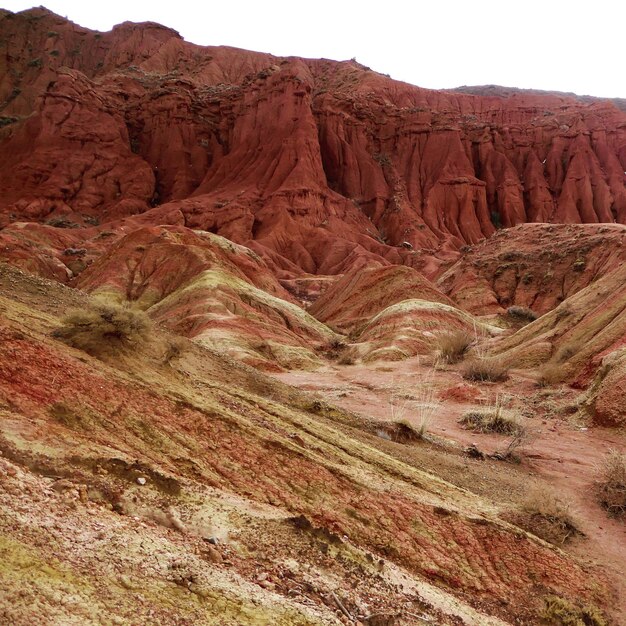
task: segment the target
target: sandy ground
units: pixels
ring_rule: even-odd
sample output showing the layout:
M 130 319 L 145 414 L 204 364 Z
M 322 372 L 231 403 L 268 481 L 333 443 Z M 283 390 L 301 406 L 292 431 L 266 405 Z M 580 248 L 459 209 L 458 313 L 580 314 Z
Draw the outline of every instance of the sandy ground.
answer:
M 325 400 L 368 418 L 387 422 L 396 419 L 406 419 L 416 424 L 426 418 L 429 436 L 435 441 L 446 441 L 462 448 L 474 443 L 482 452 L 491 453 L 505 447 L 507 439 L 499 435 L 482 434 L 467 430 L 459 423 L 459 419 L 466 410 L 492 404 L 497 396 L 524 416 L 531 437 L 520 451 L 521 462 L 516 468 L 528 477 L 530 486 L 537 480 L 547 482 L 564 501 L 568 502 L 585 536 L 570 543 L 566 549 L 584 561 L 595 564 L 609 575 L 615 586 L 617 595 L 614 618 L 618 624 L 626 623 L 626 525 L 621 521 L 609 517 L 593 498 L 594 483 L 604 455 L 612 448 L 626 453 L 626 435 L 609 429 L 589 427 L 569 410 L 579 392 L 565 387 L 539 391 L 532 379 L 523 373 L 513 373 L 509 381 L 497 385 L 488 383 L 471 385 L 466 395 L 476 394 L 476 399 L 439 399 L 449 388 L 466 384 L 453 366 L 437 371 L 422 359 L 415 358 L 404 361 L 374 365 L 332 366 L 313 372 L 288 372 L 276 375 L 280 380 L 315 393 Z M 494 499 L 498 502 L 505 490 L 495 489 Z M 507 506 L 519 499 L 519 494 L 511 494 L 511 501 L 501 503 Z M 491 476 L 489 480 L 498 481 L 498 476 Z M 494 472 L 486 466 L 486 472 Z

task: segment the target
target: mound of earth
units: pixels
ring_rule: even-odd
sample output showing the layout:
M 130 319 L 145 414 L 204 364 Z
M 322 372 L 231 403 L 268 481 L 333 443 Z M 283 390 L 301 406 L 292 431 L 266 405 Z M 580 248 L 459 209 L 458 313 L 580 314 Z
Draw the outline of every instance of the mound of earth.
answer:
M 550 365 L 555 381 L 566 380 L 573 381 L 579 387 L 588 383 L 606 356 L 626 345 L 626 264 L 615 270 L 568 298 L 555 309 L 496 344 L 494 351 L 503 355 L 512 366 L 536 368 L 540 364 Z
M 452 301 L 444 295 L 433 285 L 419 273 L 411 268 L 402 266 L 371 266 L 363 268 L 359 268 L 348 273 L 339 279 L 318 298 L 308 310 L 316 318 L 341 332 L 348 332 L 359 327 L 389 306 L 408 299 L 417 299 L 453 305 Z
M 513 305 L 528 307 L 537 313 L 542 314 L 554 308 L 566 299 L 626 262 L 626 227 L 619 225 L 526 224 L 514 228 L 498 231 L 494 236 L 466 249 L 462 257 L 437 280 L 437 286 L 459 306 L 477 315 L 501 313 Z
M 119 300 L 129 300 L 148 312 L 152 318 L 179 334 L 192 338 L 252 365 L 267 367 L 299 367 L 304 369 L 320 365 L 314 349 L 335 339 L 335 333 L 305 312 L 279 283 L 260 257 L 250 250 L 216 235 L 179 227 L 148 227 L 135 230 L 118 241 L 81 273 L 75 285 L 93 293 Z
M 420 354 L 433 354 L 437 349 L 437 341 L 439 336 L 458 331 L 466 332 L 469 337 L 477 338 L 497 334 L 499 330 L 481 321 L 469 314 L 453 306 L 434 301 L 411 299 L 391 305 L 372 318 L 354 337 L 355 346 L 350 351 L 351 356 L 361 358 L 366 362 L 381 360 L 401 360 Z

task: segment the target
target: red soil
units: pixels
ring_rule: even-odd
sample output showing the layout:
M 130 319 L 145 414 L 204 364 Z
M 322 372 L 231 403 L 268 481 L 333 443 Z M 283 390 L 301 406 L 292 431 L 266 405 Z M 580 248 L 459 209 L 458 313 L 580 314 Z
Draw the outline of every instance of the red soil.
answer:
M 457 395 L 453 390 L 462 385 L 459 374 L 452 369 L 437 371 L 415 359 L 374 368 L 357 365 L 306 373 L 292 372 L 277 375 L 281 380 L 318 393 L 355 414 L 384 423 L 392 419 L 392 406 L 398 404 L 398 399 L 407 398 L 402 418 L 416 421 L 421 397 L 419 389 L 425 387 L 441 389 L 440 395 L 447 400 L 455 395 L 454 401 L 438 404 L 428 425 L 428 433 L 437 440 L 453 442 L 462 448 L 474 444 L 486 454 L 503 449 L 507 440 L 500 435 L 480 434 L 464 429 L 458 420 L 466 410 L 486 407 L 493 402 L 496 394 L 507 396 L 525 412 L 532 439 L 521 451 L 522 486 L 530 483 L 535 475 L 546 481 L 559 496 L 570 503 L 586 537 L 575 541 L 568 550 L 585 561 L 603 567 L 616 587 L 618 601 L 613 614 L 617 624 L 626 621 L 626 582 L 622 574 L 626 569 L 626 529 L 623 523 L 608 516 L 594 499 L 594 484 L 603 458 L 610 448 L 626 453 L 626 440 L 623 433 L 609 429 L 576 425 L 565 417 L 563 407 L 575 399 L 577 392 L 564 388 L 554 395 L 558 401 L 544 399 L 538 394 L 533 380 L 520 373 L 501 385 L 483 384 L 472 387 L 481 393 L 482 399 L 473 399 L 474 392 Z M 493 468 L 485 466 L 486 484 L 497 483 L 497 478 L 488 478 Z M 486 461 L 467 461 L 478 465 Z M 428 402 L 437 401 L 429 397 Z

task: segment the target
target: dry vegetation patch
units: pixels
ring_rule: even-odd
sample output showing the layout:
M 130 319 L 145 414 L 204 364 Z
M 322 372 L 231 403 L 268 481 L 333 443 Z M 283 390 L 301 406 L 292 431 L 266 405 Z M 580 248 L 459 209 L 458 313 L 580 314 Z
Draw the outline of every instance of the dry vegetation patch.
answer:
M 507 315 L 515 322 L 519 324 L 527 324 L 531 322 L 536 320 L 538 316 L 533 310 L 527 307 L 521 306 L 512 306 L 507 309 Z
M 145 312 L 134 308 L 129 303 L 121 304 L 103 301 L 95 301 L 90 307 L 83 309 L 76 309 L 69 311 L 61 321 L 61 326 L 53 332 L 53 336 L 71 346 L 82 350 L 93 355 L 100 355 L 109 351 L 131 346 L 140 343 L 148 338 L 153 328 L 151 321 Z
M 540 367 L 537 379 L 537 385 L 540 387 L 546 387 L 560 383 L 567 377 L 567 371 L 563 364 L 553 362 L 549 362 Z
M 436 345 L 438 354 L 441 360 L 447 363 L 456 363 L 462 360 L 473 342 L 475 338 L 464 330 L 458 330 L 440 335 L 437 339 Z
M 520 433 L 524 427 L 519 418 L 515 415 L 509 414 L 500 407 L 496 407 L 492 409 L 484 409 L 469 411 L 463 414 L 459 422 L 468 429 L 486 433 L 498 433 L 508 435 L 514 435 Z
M 598 608 L 594 606 L 579 606 L 557 596 L 548 596 L 545 600 L 545 607 L 541 615 L 547 624 L 554 626 L 608 626 L 608 623 Z
M 546 487 L 536 486 L 530 490 L 520 506 L 520 510 L 507 516 L 510 521 L 539 537 L 553 544 L 562 545 L 577 535 L 582 534 L 578 527 L 578 523 L 570 510 L 570 505 L 557 497 L 555 493 Z
M 502 358 L 494 357 L 478 357 L 465 363 L 461 371 L 462 376 L 467 380 L 482 382 L 501 382 L 506 381 L 509 377 L 509 371 L 508 367 Z
M 615 450 L 610 450 L 604 459 L 598 475 L 597 484 L 597 491 L 600 504 L 611 514 L 617 516 L 624 516 L 626 513 L 626 455 L 622 454 Z

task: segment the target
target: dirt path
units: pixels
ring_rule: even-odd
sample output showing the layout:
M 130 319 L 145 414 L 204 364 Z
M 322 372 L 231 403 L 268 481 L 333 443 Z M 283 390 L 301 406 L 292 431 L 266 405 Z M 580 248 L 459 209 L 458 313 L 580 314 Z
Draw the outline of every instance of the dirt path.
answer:
M 565 388 L 551 392 L 538 391 L 530 377 L 515 374 L 505 383 L 498 385 L 487 384 L 467 386 L 453 367 L 442 371 L 434 369 L 418 359 L 408 361 L 371 366 L 361 365 L 325 368 L 314 372 L 289 372 L 276 375 L 280 379 L 299 388 L 319 393 L 325 400 L 358 414 L 383 421 L 395 419 L 419 420 L 422 413 L 433 413 L 428 425 L 428 433 L 464 446 L 474 443 L 482 450 L 489 453 L 502 448 L 506 444 L 501 436 L 474 433 L 463 428 L 457 421 L 466 410 L 493 402 L 497 394 L 514 403 L 526 415 L 532 438 L 525 448 L 523 462 L 519 467 L 527 473 L 529 482 L 538 478 L 547 481 L 562 498 L 570 503 L 586 538 L 575 541 L 566 549 L 585 561 L 597 566 L 609 576 L 615 585 L 617 595 L 613 617 L 618 624 L 626 623 L 626 524 L 609 517 L 594 500 L 593 493 L 595 476 L 605 454 L 610 448 L 626 453 L 626 438 L 623 433 L 576 424 L 562 408 L 575 399 L 576 391 Z M 461 400 L 437 400 L 440 394 L 446 395 L 458 385 L 462 386 Z M 425 411 L 421 408 L 425 403 L 435 405 Z

